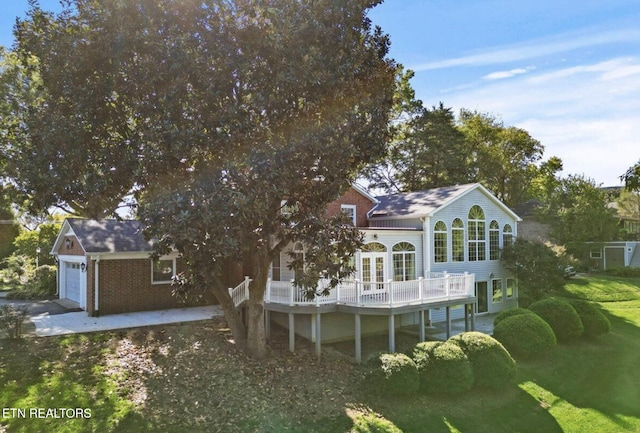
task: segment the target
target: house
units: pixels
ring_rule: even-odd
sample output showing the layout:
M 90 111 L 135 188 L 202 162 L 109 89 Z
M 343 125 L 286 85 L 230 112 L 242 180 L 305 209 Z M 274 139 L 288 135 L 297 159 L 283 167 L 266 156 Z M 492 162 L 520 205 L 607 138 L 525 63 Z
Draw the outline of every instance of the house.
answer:
M 612 242 L 589 243 L 589 265 L 590 269 L 603 270 L 627 267 L 640 268 L 640 242 L 636 241 L 610 241 Z
M 323 342 L 356 338 L 356 361 L 360 355 L 360 338 L 363 333 L 389 332 L 389 350 L 394 351 L 394 334 L 397 327 L 417 325 L 423 341 L 425 325 L 446 321 L 449 334 L 451 318 L 471 319 L 472 328 L 475 314 L 493 313 L 517 306 L 516 278 L 505 270 L 500 261 L 500 249 L 517 236 L 518 216 L 478 183 L 376 197 L 357 187 L 353 187 L 330 207 L 334 212 L 341 211 L 352 216 L 354 223 L 365 235 L 365 246 L 354 256 L 356 271 L 353 279 L 343 282 L 326 297 L 305 299 L 293 285 L 296 270 L 289 267 L 291 253 L 304 255 L 304 245 L 295 242 L 273 262 L 264 305 L 270 320 L 289 328 L 291 350 L 297 334 L 316 342 L 317 351 Z M 235 289 L 240 295 L 244 290 L 243 283 Z
M 265 308 L 268 326 L 272 321 L 288 327 L 292 351 L 297 334 L 314 341 L 319 352 L 321 343 L 347 339 L 356 339 L 356 360 L 360 359 L 360 339 L 363 334 L 388 331 L 390 351 L 394 351 L 396 328 L 417 324 L 422 341 L 427 325 L 445 321 L 449 333 L 451 319 L 464 318 L 468 327 L 473 330 L 475 315 L 496 312 L 517 306 L 516 278 L 505 270 L 500 261 L 500 249 L 515 238 L 520 218 L 478 183 L 376 197 L 356 185 L 328 206 L 328 215 L 343 212 L 350 216 L 353 224 L 364 233 L 365 244 L 354 256 L 356 272 L 352 278 L 342 282 L 328 295 L 307 299 L 293 283 L 298 270 L 290 266 L 291 254 L 305 255 L 305 245 L 294 242 L 273 261 L 265 297 Z M 65 221 L 52 251 L 58 260 L 60 297 L 73 300 L 92 315 L 175 307 L 177 302 L 171 295 L 170 280 L 183 266 L 177 254 L 151 259 L 153 245 L 142 237 L 140 223 L 135 221 L 85 220 L 71 218 Z M 249 278 L 229 290 L 237 306 L 242 305 L 248 295 Z
M 175 253 L 155 259 L 150 258 L 153 248 L 152 242 L 146 241 L 142 235 L 142 229 L 140 221 L 92 220 L 69 218 L 64 221 L 51 252 L 56 259 L 58 270 L 58 293 L 60 298 L 75 302 L 92 316 L 139 311 L 175 308 L 184 306 L 172 294 L 171 277 L 182 270 L 183 263 Z

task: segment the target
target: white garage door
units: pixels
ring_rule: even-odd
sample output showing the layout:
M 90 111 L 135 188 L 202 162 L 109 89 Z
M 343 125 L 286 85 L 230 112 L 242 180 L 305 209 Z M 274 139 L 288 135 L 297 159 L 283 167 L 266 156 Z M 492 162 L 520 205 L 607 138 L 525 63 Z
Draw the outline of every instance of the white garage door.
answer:
M 76 302 L 80 303 L 80 284 L 81 272 L 79 263 L 74 263 L 66 262 L 65 277 L 66 298 Z

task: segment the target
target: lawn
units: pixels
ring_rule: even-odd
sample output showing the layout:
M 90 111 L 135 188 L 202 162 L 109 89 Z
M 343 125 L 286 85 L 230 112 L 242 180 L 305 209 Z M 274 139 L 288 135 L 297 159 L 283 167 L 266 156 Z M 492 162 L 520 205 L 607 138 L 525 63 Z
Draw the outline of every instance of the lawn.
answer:
M 297 341 L 298 353 L 288 354 L 286 333 L 275 337 L 272 357 L 263 364 L 249 360 L 235 349 L 223 322 L 206 322 L 52 338 L 30 338 L 20 342 L 0 341 L 0 431 L 17 432 L 288 432 L 585 432 L 640 432 L 640 279 L 591 277 L 572 279 L 563 295 L 596 301 L 612 322 L 612 333 L 599 338 L 561 346 L 543 360 L 518 363 L 518 385 L 503 391 L 476 390 L 454 397 L 419 396 L 405 397 L 370 395 L 362 392 L 362 370 L 336 355 L 317 361 L 310 345 Z M 90 409 L 84 412 L 45 409 Z

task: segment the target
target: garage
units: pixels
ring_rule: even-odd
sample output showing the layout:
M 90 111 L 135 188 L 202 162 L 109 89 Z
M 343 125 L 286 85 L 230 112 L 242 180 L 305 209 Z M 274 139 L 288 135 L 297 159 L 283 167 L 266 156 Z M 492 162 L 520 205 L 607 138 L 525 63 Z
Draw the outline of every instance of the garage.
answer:
M 65 298 L 71 300 L 80 304 L 81 282 L 81 272 L 80 263 L 69 262 L 65 262 L 64 282 L 65 284 Z
M 607 246 L 604 247 L 605 263 L 605 269 L 621 268 L 625 267 L 624 252 L 624 247 L 612 247 Z

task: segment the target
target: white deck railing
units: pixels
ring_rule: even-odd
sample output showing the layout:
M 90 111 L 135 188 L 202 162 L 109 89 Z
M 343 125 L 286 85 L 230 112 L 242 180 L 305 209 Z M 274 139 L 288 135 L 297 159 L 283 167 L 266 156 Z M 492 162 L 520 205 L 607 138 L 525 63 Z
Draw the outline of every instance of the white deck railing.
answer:
M 229 293 L 236 307 L 240 305 L 245 301 L 249 299 L 249 284 L 252 280 L 248 277 L 244 277 L 246 278 L 238 285 L 234 288 L 229 288 Z
M 473 274 L 430 273 L 427 278 L 419 278 L 418 280 L 378 282 L 374 283 L 355 280 L 343 282 L 329 292 L 327 296 L 316 296 L 312 299 L 308 299 L 303 290 L 294 286 L 293 282 L 268 280 L 264 302 L 294 306 L 298 305 L 303 306 L 335 304 L 369 307 L 392 307 L 417 304 L 424 304 L 465 298 L 474 295 L 474 286 L 475 278 Z M 320 280 L 318 289 L 318 293 L 326 286 L 327 282 Z

